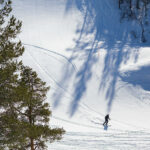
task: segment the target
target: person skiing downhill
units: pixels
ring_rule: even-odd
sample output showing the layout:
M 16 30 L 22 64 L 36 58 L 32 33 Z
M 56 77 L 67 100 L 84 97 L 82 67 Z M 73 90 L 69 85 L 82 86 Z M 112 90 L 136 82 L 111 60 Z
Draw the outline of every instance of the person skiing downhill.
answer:
M 102 124 L 107 126 L 108 124 L 108 120 L 110 120 L 109 114 L 108 113 L 105 117 L 105 122 Z

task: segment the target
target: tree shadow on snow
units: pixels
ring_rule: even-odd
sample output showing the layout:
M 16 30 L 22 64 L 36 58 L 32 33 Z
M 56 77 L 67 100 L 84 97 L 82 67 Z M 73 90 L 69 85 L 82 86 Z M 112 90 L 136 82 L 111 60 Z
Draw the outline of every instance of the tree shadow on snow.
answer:
M 95 55 L 97 52 L 101 52 L 101 49 L 106 49 L 106 53 L 104 61 L 104 66 L 102 76 L 102 80 L 99 79 L 99 87 L 98 92 L 106 91 L 106 99 L 108 102 L 108 107 L 107 111 L 110 112 L 113 101 L 115 97 L 115 89 L 118 77 L 120 77 L 119 69 L 121 64 L 127 62 L 131 55 L 134 56 L 135 62 L 137 61 L 138 57 L 139 48 L 146 45 L 139 42 L 138 38 L 134 39 L 131 34 L 133 30 L 138 34 L 140 38 L 140 33 L 141 27 L 135 22 L 128 22 L 120 23 L 120 16 L 118 7 L 116 1 L 108 0 L 67 0 L 66 7 L 66 15 L 71 8 L 75 7 L 82 13 L 83 17 L 83 21 L 77 28 L 76 33 L 79 37 L 75 40 L 76 46 L 72 49 L 68 49 L 68 52 L 72 53 L 70 59 L 68 60 L 72 62 L 76 59 L 80 60 L 82 63 L 81 67 L 75 72 L 75 81 L 73 94 L 71 96 L 73 97 L 69 112 L 71 117 L 76 112 L 79 103 L 81 99 L 85 93 L 87 89 L 87 82 L 91 79 L 93 74 L 92 69 L 94 65 L 98 61 L 98 57 Z M 69 83 L 69 79 L 72 77 L 73 73 L 69 68 L 69 66 L 66 66 L 66 70 L 62 77 L 61 83 L 65 85 L 67 89 Z M 60 100 L 63 95 L 63 92 L 60 92 L 62 94 L 58 94 L 59 92 L 54 96 L 55 102 L 55 106 L 59 104 Z

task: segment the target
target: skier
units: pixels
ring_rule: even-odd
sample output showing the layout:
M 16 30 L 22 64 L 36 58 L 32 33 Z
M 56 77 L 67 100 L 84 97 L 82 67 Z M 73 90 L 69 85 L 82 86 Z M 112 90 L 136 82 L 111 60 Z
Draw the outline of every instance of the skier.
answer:
M 105 122 L 102 124 L 107 126 L 108 124 L 108 120 L 110 120 L 109 115 L 108 113 L 105 117 Z

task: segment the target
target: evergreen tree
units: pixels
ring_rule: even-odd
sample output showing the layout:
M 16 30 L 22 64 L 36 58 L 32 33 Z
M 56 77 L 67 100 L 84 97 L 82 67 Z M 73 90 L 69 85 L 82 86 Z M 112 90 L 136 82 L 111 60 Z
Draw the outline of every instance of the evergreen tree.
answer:
M 16 83 L 17 76 L 16 71 L 17 73 L 18 67 L 21 63 L 19 62 L 17 62 L 17 58 L 22 55 L 24 51 L 24 48 L 19 40 L 19 42 L 16 42 L 15 38 L 20 31 L 22 23 L 19 21 L 17 21 L 15 17 L 9 15 L 12 9 L 11 8 L 11 3 L 12 2 L 8 1 L 4 3 L 4 1 L 1 1 L 0 6 L 1 10 L 0 8 L 0 107 L 2 107 L 9 101 L 7 101 L 9 96 L 8 93 L 9 95 L 8 89 L 9 91 L 12 86 L 13 88 L 15 81 Z
M 11 113 L 7 114 L 8 112 L 12 112 L 11 107 L 11 98 L 14 92 L 14 88 L 16 87 L 17 83 L 17 79 L 18 75 L 17 74 L 19 67 L 21 64 L 21 62 L 17 61 L 17 58 L 22 55 L 24 51 L 24 47 L 22 46 L 21 42 L 16 40 L 16 36 L 20 33 L 22 23 L 15 18 L 15 17 L 10 15 L 10 14 L 12 10 L 11 5 L 11 1 L 7 0 L 1 0 L 0 3 L 0 148 L 1 150 L 6 149 L 5 147 L 9 141 L 7 140 L 6 135 L 11 137 L 9 130 L 8 125 L 12 125 L 11 124 L 14 120 L 15 116 L 15 114 Z M 14 117 L 9 117 L 11 116 L 9 115 L 14 116 Z M 12 138 L 13 140 L 13 135 Z
M 49 104 L 45 102 L 46 98 L 46 94 L 50 87 L 46 87 L 46 83 L 42 81 L 41 80 L 41 79 L 37 77 L 37 73 L 33 71 L 32 70 L 31 68 L 22 66 L 20 77 L 18 84 L 18 86 L 15 90 L 16 96 L 14 99 L 15 105 L 13 105 L 14 114 L 16 114 L 16 118 L 14 116 L 14 120 L 16 119 L 16 123 L 12 124 L 18 128 L 15 132 L 11 126 L 9 129 L 16 138 L 17 135 L 17 139 L 13 140 L 13 144 L 9 144 L 9 147 L 13 149 L 19 150 L 26 149 L 34 150 L 39 149 L 37 150 L 42 150 L 46 149 L 46 145 L 45 142 L 50 141 L 48 142 L 52 142 L 55 140 L 60 140 L 65 132 L 62 128 L 57 128 L 51 129 L 49 126 L 49 118 L 51 114 L 51 112 L 49 109 Z
M 16 36 L 20 33 L 22 23 L 15 18 L 15 17 L 10 15 L 12 10 L 11 5 L 11 1 L 7 0 L 1 0 L 0 3 L 0 150 L 6 150 L 4 149 L 15 150 L 25 150 L 29 149 L 34 150 L 38 149 L 38 150 L 46 148 L 45 142 L 48 141 L 52 142 L 55 140 L 60 140 L 65 131 L 61 128 L 57 128 L 51 129 L 49 126 L 49 117 L 51 114 L 48 103 L 45 102 L 46 94 L 49 88 L 45 86 L 45 82 L 42 82 L 37 76 L 36 72 L 33 72 L 30 68 L 22 66 L 22 62 L 18 61 L 18 57 L 22 55 L 24 51 L 24 47 L 22 46 L 21 42 L 16 40 Z

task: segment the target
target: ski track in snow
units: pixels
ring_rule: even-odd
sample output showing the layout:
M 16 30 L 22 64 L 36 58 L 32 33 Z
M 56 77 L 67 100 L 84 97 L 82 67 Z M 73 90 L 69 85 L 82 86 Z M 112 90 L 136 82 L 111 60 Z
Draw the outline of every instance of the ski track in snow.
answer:
M 22 43 L 24 44 L 22 45 L 34 47 L 40 50 L 43 50 L 54 54 L 60 56 L 65 59 L 65 60 L 71 64 L 74 69 L 75 70 L 76 70 L 76 66 L 69 60 L 70 59 L 66 57 L 66 56 L 54 51 L 44 48 L 34 45 Z
M 37 61 L 32 54 L 28 51 L 29 54 L 32 58 L 34 62 L 39 68 L 39 69 L 43 71 L 48 75 L 51 80 L 53 80 L 56 85 L 69 95 L 70 95 L 66 89 L 60 85 L 58 81 L 56 81 L 56 79 L 50 75 L 50 73 L 45 69 L 47 68 L 42 67 Z M 70 98 L 69 96 L 68 98 Z M 55 58 L 55 57 L 54 56 L 54 58 Z

